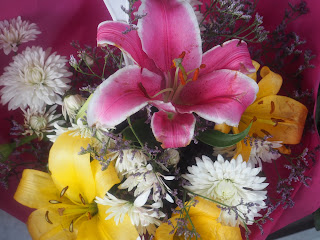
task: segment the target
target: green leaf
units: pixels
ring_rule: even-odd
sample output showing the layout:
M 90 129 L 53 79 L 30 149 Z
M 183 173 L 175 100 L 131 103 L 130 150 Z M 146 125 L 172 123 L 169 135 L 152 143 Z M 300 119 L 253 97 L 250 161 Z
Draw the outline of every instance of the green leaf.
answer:
M 76 118 L 76 122 L 79 119 L 83 118 L 86 114 L 87 108 L 88 110 L 88 105 L 93 95 L 92 93 L 83 105 L 78 112 Z
M 315 229 L 318 231 L 320 231 L 320 208 L 313 213 L 313 214 Z
M 148 143 L 148 146 L 153 147 L 158 144 L 158 143 L 154 137 L 154 136 L 150 127 L 150 125 L 145 123 L 146 120 L 144 119 L 139 119 L 132 123 L 132 127 L 137 135 L 137 136 L 139 139 L 143 144 Z M 136 137 L 129 126 L 122 131 L 122 134 L 126 140 L 129 140 L 133 142 L 138 142 L 137 138 Z
M 15 147 L 15 143 L 10 143 L 12 144 L 1 144 L 0 147 L 0 156 L 1 154 L 0 159 L 3 163 L 4 162 L 9 158 L 10 154 L 14 151 Z
M 7 160 L 11 154 L 16 148 L 25 144 L 29 143 L 36 138 L 37 138 L 37 135 L 33 134 L 35 135 L 26 136 L 19 140 L 18 144 L 14 143 L 0 144 L 0 152 L 1 158 L 0 158 L 3 162 Z
M 250 123 L 250 125 L 242 132 L 238 134 L 226 134 L 216 130 L 207 130 L 199 134 L 196 138 L 200 141 L 208 145 L 216 147 L 226 147 L 231 146 L 237 143 L 247 136 L 251 127 L 252 123 Z

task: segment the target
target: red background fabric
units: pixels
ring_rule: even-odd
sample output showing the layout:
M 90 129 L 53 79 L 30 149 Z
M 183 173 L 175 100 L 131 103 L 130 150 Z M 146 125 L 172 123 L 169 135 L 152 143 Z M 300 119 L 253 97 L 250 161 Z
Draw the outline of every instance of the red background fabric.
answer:
M 76 54 L 75 50 L 69 45 L 72 40 L 77 40 L 82 44 L 95 45 L 96 39 L 96 30 L 99 23 L 110 18 L 106 8 L 102 0 L 70 0 L 66 1 L 60 0 L 53 1 L 45 0 L 10 0 L 2 4 L 0 11 L 0 20 L 15 18 L 20 15 L 23 20 L 28 20 L 37 24 L 42 33 L 36 40 L 19 47 L 19 52 L 27 46 L 37 45 L 46 48 L 50 47 L 61 55 L 69 56 L 71 54 Z M 260 231 L 256 228 L 252 228 L 251 239 L 265 239 L 267 235 L 311 213 L 320 207 L 320 172 L 320 163 L 318 154 L 316 163 L 308 173 L 313 179 L 309 188 L 297 184 L 294 194 L 295 207 L 284 210 L 281 207 L 272 214 L 273 222 L 268 221 L 264 226 L 265 235 L 261 236 Z M 318 55 L 313 63 L 316 67 L 305 72 L 302 87 L 305 89 L 314 89 L 314 98 L 316 99 L 320 77 L 320 19 L 319 15 L 320 9 L 320 1 L 306 0 L 310 9 L 310 13 L 301 17 L 289 26 L 290 30 L 297 32 L 302 38 L 307 40 L 308 44 L 308 48 L 313 50 Z M 264 18 L 264 25 L 268 31 L 272 29 L 282 20 L 284 9 L 288 7 L 288 0 L 260 0 L 258 6 L 258 11 Z M 17 186 L 18 182 L 17 178 L 11 178 L 9 190 L 1 189 L 0 208 L 17 218 L 25 222 L 31 210 L 15 202 L 12 198 Z M 6 120 L 11 116 L 22 116 L 19 110 L 8 112 L 6 106 L 0 105 L 1 116 L 0 123 L 0 143 L 5 143 L 10 140 L 9 131 L 9 121 Z M 309 132 L 305 135 L 302 141 L 304 145 L 310 148 L 319 145 L 319 136 L 315 130 L 313 133 Z M 0 74 L 2 74 L 4 68 L 11 60 L 13 54 L 6 56 L 0 49 Z M 269 182 L 275 182 L 276 178 L 271 165 L 265 165 L 265 171 Z

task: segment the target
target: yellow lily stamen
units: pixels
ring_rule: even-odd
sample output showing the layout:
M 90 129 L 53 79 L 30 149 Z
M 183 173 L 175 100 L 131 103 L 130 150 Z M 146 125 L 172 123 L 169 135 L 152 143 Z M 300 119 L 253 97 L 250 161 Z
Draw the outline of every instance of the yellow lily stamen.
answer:
M 84 205 L 86 205 L 85 199 L 83 198 L 81 194 L 79 194 L 79 197 L 81 201 L 83 204 Z

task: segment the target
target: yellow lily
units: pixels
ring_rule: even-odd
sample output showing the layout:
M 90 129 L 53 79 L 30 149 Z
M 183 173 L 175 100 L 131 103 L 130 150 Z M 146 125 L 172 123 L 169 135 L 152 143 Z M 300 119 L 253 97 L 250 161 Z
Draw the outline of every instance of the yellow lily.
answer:
M 238 133 L 246 129 L 251 122 L 253 122 L 249 135 L 255 138 L 258 137 L 262 138 L 266 136 L 273 136 L 267 140 L 270 141 L 282 141 L 283 144 L 299 144 L 303 131 L 306 118 L 308 111 L 304 105 L 297 101 L 288 97 L 277 95 L 282 85 L 282 76 L 271 71 L 268 67 L 265 66 L 259 71 L 262 78 L 258 83 L 259 89 L 256 100 L 246 109 L 241 118 L 238 128 L 232 128 L 233 133 Z M 237 144 L 237 155 L 241 153 L 244 160 L 248 161 L 250 154 L 251 148 L 249 144 L 245 144 L 243 140 Z M 222 124 L 215 127 L 215 129 L 226 133 L 230 131 L 231 127 Z M 289 150 L 284 147 L 278 150 L 284 153 L 289 153 Z M 260 66 L 257 62 L 252 62 L 258 71 Z M 256 73 L 250 75 L 251 78 L 255 80 L 257 79 Z
M 28 207 L 37 209 L 29 216 L 27 224 L 29 232 L 33 240 L 67 240 L 71 239 L 84 240 L 111 240 L 115 239 L 124 240 L 137 240 L 138 234 L 127 215 L 121 224 L 116 225 L 114 219 L 106 220 L 105 221 L 107 206 L 97 205 L 94 200 L 96 196 L 103 197 L 108 190 L 115 184 L 120 183 L 112 163 L 106 171 L 101 171 L 101 166 L 97 160 L 90 161 L 90 154 L 79 155 L 80 149 L 82 147 L 86 148 L 91 139 L 87 138 L 82 138 L 78 136 L 73 137 L 66 133 L 58 137 L 50 151 L 49 160 L 49 168 L 51 175 L 47 173 L 35 170 L 29 169 L 24 170 L 22 178 L 14 197 L 16 201 Z
M 235 227 L 225 226 L 218 222 L 217 220 L 220 214 L 221 209 L 218 208 L 214 203 L 199 197 L 194 198 L 198 201 L 195 207 L 191 206 L 188 213 L 193 224 L 198 234 L 200 235 L 201 239 L 220 240 L 237 240 L 242 239 L 240 229 L 239 227 Z M 172 234 L 173 227 L 167 223 L 162 223 L 156 231 L 155 240 L 185 240 L 184 236 L 177 236 L 176 231 Z M 177 224 L 177 218 L 181 218 L 179 214 L 173 214 L 171 218 L 169 219 L 174 226 L 178 225 Z M 189 230 L 192 226 L 188 226 Z M 195 236 L 191 239 L 194 240 Z

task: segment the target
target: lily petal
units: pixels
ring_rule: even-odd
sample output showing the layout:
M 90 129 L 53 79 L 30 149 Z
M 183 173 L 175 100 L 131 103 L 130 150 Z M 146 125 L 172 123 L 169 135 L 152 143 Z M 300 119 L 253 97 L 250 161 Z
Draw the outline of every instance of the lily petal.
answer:
M 58 213 L 54 212 L 49 212 L 45 209 L 38 209 L 31 213 L 28 219 L 27 224 L 28 230 L 33 240 L 63 240 L 76 239 L 76 231 L 72 232 L 66 230 L 70 224 L 73 218 L 68 218 L 67 216 L 61 217 Z M 46 220 L 47 217 L 47 222 Z
M 191 114 L 167 113 L 163 111 L 160 111 L 153 114 L 151 125 L 153 133 L 158 142 L 162 142 L 162 148 L 175 148 L 187 146 L 191 141 L 194 134 L 195 123 L 196 121 L 195 117 Z
M 129 15 L 124 12 L 121 7 L 123 6 L 126 9 L 130 8 L 129 7 L 129 1 L 127 0 L 104 0 L 104 2 L 111 16 L 114 21 L 121 21 L 128 22 L 129 18 Z
M 254 121 L 250 130 L 249 134 L 263 137 L 269 134 L 274 137 L 268 139 L 274 141 L 281 141 L 285 144 L 298 144 L 300 141 L 304 127 L 304 125 L 308 110 L 304 105 L 288 97 L 275 95 L 271 95 L 260 99 L 247 108 L 241 119 L 239 130 L 242 131 L 249 125 L 252 120 Z
M 120 181 L 117 175 L 117 173 L 114 167 L 113 162 L 109 164 L 108 168 L 106 170 L 102 171 L 101 170 L 102 167 L 98 160 L 93 160 L 91 163 L 91 167 L 95 181 L 96 189 L 96 196 L 100 197 L 101 198 L 110 190 L 113 185 L 120 183 Z
M 247 48 L 247 44 L 245 42 L 235 39 L 228 41 L 223 43 L 221 47 L 220 45 L 214 47 L 203 54 L 202 64 L 206 64 L 206 67 L 200 71 L 201 75 L 209 73 L 216 70 L 224 69 L 228 69 L 243 72 L 241 73 L 247 74 L 254 73 L 256 70 L 252 63 L 251 57 Z
M 275 73 L 271 71 L 268 67 L 265 66 L 261 69 L 260 74 L 262 78 L 259 82 L 258 84 L 259 88 L 259 91 L 257 95 L 256 101 L 257 101 L 262 98 L 269 95 L 275 95 L 279 92 L 282 85 L 282 77 L 278 74 Z
M 246 75 L 251 78 L 255 81 L 257 81 L 257 71 L 259 70 L 260 66 L 261 65 L 257 62 L 253 60 L 252 59 L 252 63 L 255 68 L 256 71 L 253 73 Z
M 88 107 L 87 116 L 88 124 L 91 126 L 95 124 L 100 124 L 107 128 L 111 128 L 122 122 L 129 116 L 135 113 L 148 104 L 151 99 L 146 94 L 153 96 L 161 90 L 161 86 L 162 78 L 158 75 L 146 69 L 142 69 L 137 66 L 128 66 L 117 71 L 116 73 L 112 75 L 99 86 L 94 93 Z M 155 100 L 160 99 L 159 95 Z
M 99 240 L 113 240 L 109 235 L 105 235 L 102 230 L 101 227 L 100 221 L 99 221 L 98 217 L 95 217 L 89 221 L 87 221 L 83 222 L 79 229 L 78 235 L 77 236 L 77 240 L 92 240 L 90 239 Z
M 185 50 L 186 54 L 183 60 L 183 65 L 187 72 L 200 66 L 202 54 L 200 32 L 197 19 L 193 9 L 187 1 L 179 0 L 143 0 L 139 10 L 140 13 L 147 13 L 147 15 L 138 21 L 138 33 L 142 42 L 143 49 L 151 59 L 153 59 L 158 68 L 163 72 L 168 72 L 172 65 L 172 61 L 180 56 Z
M 111 240 L 117 239 L 118 240 L 136 240 L 139 236 L 137 231 L 134 225 L 132 224 L 130 219 L 128 215 L 125 215 L 123 221 L 118 223 L 118 225 L 117 226 L 113 218 L 108 220 L 104 220 L 107 216 L 106 211 L 107 211 L 109 207 L 104 205 L 98 205 L 99 210 L 98 221 L 99 230 L 102 234 L 104 236 L 110 236 Z M 88 238 L 86 239 L 90 240 L 93 238 Z M 109 238 L 103 238 L 103 240 L 104 240 Z
M 68 188 L 65 194 L 71 201 L 82 203 L 79 195 L 80 193 L 87 203 L 91 203 L 96 196 L 96 192 L 94 186 L 95 184 L 90 164 L 90 154 L 79 155 L 81 147 L 86 148 L 91 141 L 89 138 L 82 138 L 79 136 L 70 136 L 68 132 L 59 136 L 51 148 L 49 155 L 49 169 L 51 172 L 53 181 L 58 189 L 60 191 L 66 187 Z
M 232 240 L 238 240 L 242 239 L 240 229 L 239 227 L 235 227 L 225 226 L 218 222 L 217 220 L 220 214 L 221 209 L 220 209 L 213 203 L 207 200 L 197 197 L 195 198 L 198 202 L 195 207 L 191 206 L 188 213 L 196 230 L 200 235 L 202 239 L 209 239 Z M 175 232 L 174 234 L 170 233 L 174 230 L 172 226 L 166 223 L 162 223 L 159 227 L 156 232 L 155 240 L 171 240 L 176 239 Z M 175 215 L 169 220 L 176 226 L 176 219 L 179 218 L 179 215 Z
M 25 169 L 23 172 L 22 177 L 19 184 L 14 197 L 15 200 L 24 205 L 31 208 L 40 208 L 50 205 L 49 200 L 58 200 L 62 202 L 70 202 L 64 198 L 60 198 L 60 193 L 57 189 L 50 175 L 50 174 L 35 170 L 31 169 Z
M 97 42 L 99 46 L 104 46 L 108 44 L 113 45 L 117 47 L 127 55 L 138 65 L 143 68 L 147 68 L 151 71 L 158 73 L 158 70 L 155 65 L 153 61 L 146 54 L 142 49 L 141 41 L 136 31 L 131 31 L 125 34 L 123 32 L 130 28 L 130 25 L 126 23 L 110 21 L 106 21 L 99 24 L 98 29 L 97 38 Z
M 218 70 L 208 75 L 203 76 L 196 81 L 188 83 L 182 90 L 180 96 L 180 102 L 189 104 L 187 105 L 176 105 L 176 109 L 181 113 L 189 113 L 194 112 L 204 119 L 215 122 L 219 124 L 224 123 L 231 126 L 237 126 L 240 120 L 242 114 L 249 105 L 255 100 L 256 94 L 258 91 L 258 85 L 252 79 L 241 73 L 230 70 Z

